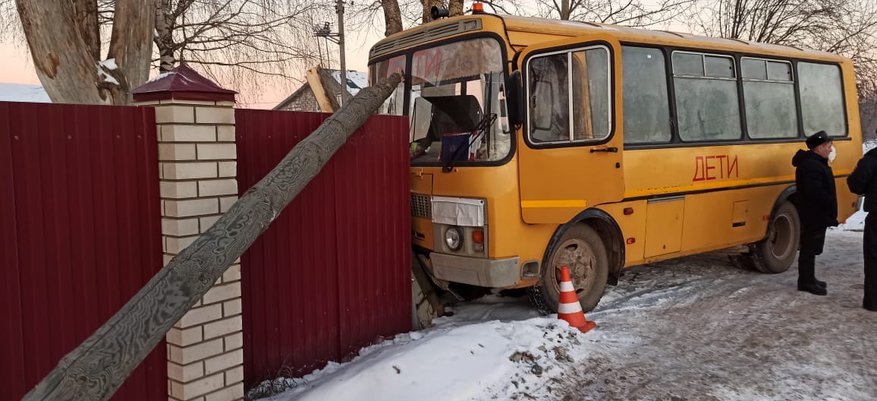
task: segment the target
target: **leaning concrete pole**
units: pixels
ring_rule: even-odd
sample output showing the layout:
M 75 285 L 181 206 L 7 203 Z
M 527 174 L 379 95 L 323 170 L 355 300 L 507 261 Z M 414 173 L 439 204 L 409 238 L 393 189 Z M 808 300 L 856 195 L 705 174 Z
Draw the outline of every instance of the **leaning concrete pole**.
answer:
M 21 401 L 93 401 L 109 399 L 132 372 L 173 326 L 211 287 L 214 283 L 251 245 L 280 213 L 320 171 L 331 157 L 364 122 L 372 115 L 402 80 L 399 74 L 394 74 L 378 84 L 362 90 L 308 137 L 293 148 L 275 168 L 249 190 L 206 232 L 174 258 L 161 270 L 118 312 L 83 343 L 64 357 L 54 369 L 24 397 Z

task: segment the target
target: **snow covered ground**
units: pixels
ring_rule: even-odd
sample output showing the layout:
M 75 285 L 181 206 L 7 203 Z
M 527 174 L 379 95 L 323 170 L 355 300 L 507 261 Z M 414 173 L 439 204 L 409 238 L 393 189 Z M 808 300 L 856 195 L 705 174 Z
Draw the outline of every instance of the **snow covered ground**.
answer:
M 45 103 L 51 102 L 46 92 L 40 85 L 30 84 L 6 83 L 0 83 L 0 101 L 7 102 L 22 102 Z
M 797 271 L 794 267 L 783 274 L 769 275 L 736 269 L 724 255 L 706 254 L 629 269 L 616 286 L 609 288 L 597 308 L 586 316 L 599 324 L 596 330 L 583 334 L 552 317 L 541 317 L 529 307 L 525 298 L 490 296 L 454 308 L 455 315 L 438 319 L 431 329 L 398 335 L 394 339 L 363 349 L 352 362 L 331 365 L 301 379 L 287 379 L 283 385 L 292 388 L 265 401 L 357 400 L 404 401 L 582 400 L 828 400 L 877 401 L 877 314 L 861 308 L 863 285 L 862 230 L 866 213 L 859 211 L 838 228 L 829 231 L 824 255 L 817 257 L 817 277 L 828 282 L 828 296 L 820 297 L 796 290 Z M 877 144 L 873 142 L 863 145 L 865 152 Z
M 441 318 L 428 330 L 403 334 L 389 341 L 363 349 L 357 358 L 346 364 L 333 364 L 302 379 L 289 380 L 292 389 L 269 399 L 274 401 L 323 400 L 535 400 L 877 400 L 877 314 L 861 309 L 862 281 L 861 231 L 831 230 L 824 255 L 817 257 L 817 276 L 828 282 L 829 296 L 821 297 L 796 291 L 796 269 L 775 276 L 736 269 L 722 255 L 703 255 L 633 268 L 624 275 L 617 286 L 610 287 L 598 307 L 586 316 L 600 326 L 585 335 L 550 317 L 541 317 L 531 310 L 524 299 L 491 296 L 458 307 L 453 317 Z

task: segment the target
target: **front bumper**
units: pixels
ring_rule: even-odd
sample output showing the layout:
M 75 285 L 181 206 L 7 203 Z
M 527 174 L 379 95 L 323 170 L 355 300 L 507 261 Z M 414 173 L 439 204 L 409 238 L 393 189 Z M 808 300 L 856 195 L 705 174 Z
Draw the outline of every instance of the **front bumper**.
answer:
M 490 259 L 460 256 L 438 253 L 431 253 L 429 257 L 433 276 L 441 280 L 492 288 L 509 288 L 518 286 L 522 281 L 522 268 L 517 257 L 498 259 Z

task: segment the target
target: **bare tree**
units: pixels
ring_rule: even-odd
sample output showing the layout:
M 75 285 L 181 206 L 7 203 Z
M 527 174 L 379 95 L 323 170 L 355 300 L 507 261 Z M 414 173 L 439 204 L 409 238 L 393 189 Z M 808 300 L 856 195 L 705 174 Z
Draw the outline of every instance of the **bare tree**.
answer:
M 701 2 L 688 17 L 692 29 L 708 35 L 809 48 L 840 54 L 852 59 L 856 68 L 857 82 L 863 131 L 869 137 L 877 126 L 877 55 L 874 51 L 874 44 L 877 39 L 877 0 L 714 0 L 709 2 Z
M 307 42 L 312 33 L 310 25 L 300 29 L 296 25 L 314 5 L 281 0 L 157 0 L 155 27 L 156 34 L 155 43 L 159 53 L 162 71 L 170 70 L 176 60 L 184 60 L 189 63 L 210 66 L 231 66 L 264 75 L 284 75 L 288 63 L 312 57 L 312 51 L 301 44 Z
M 400 8 L 397 0 L 381 0 L 380 3 L 384 13 L 386 24 L 385 37 L 390 35 L 402 31 L 402 21 Z
M 861 120 L 861 125 L 863 137 L 870 139 L 877 139 L 877 107 L 877 57 L 872 57 L 853 59 L 856 66 L 856 74 Z
M 526 0 L 486 0 L 481 2 L 483 3 L 495 12 L 498 13 L 510 15 L 531 16 L 537 16 L 538 14 L 529 4 Z M 526 5 L 522 3 L 528 3 Z
M 239 83 L 249 78 L 250 82 L 256 82 L 255 76 L 273 75 L 286 77 L 314 59 L 316 41 L 311 38 L 311 25 L 299 23 L 309 10 L 319 8 L 319 3 L 299 0 L 15 0 L 15 9 L 11 11 L 12 0 L 0 0 L 0 32 L 15 34 L 14 20 L 20 28 L 32 57 L 37 74 L 51 99 L 56 102 L 112 104 L 124 104 L 130 101 L 129 91 L 147 81 L 154 58 L 158 56 L 161 71 L 169 70 L 180 60 L 203 66 L 202 70 L 217 79 Z
M 422 19 L 423 8 L 421 1 L 405 0 L 401 1 L 395 0 L 373 0 L 369 2 L 354 2 L 348 7 L 349 15 L 347 28 L 352 31 L 367 31 L 378 32 L 383 31 L 386 37 L 419 23 Z M 410 18 L 416 14 L 416 18 Z
M 431 8 L 435 6 L 448 8 L 450 17 L 464 15 L 464 0 L 448 0 L 447 5 L 444 0 L 384 0 L 374 0 L 370 2 L 352 3 L 350 8 L 351 12 L 351 27 L 355 30 L 377 30 L 383 28 L 385 36 L 402 31 L 405 26 L 410 27 L 431 21 Z M 504 0 L 497 0 L 498 5 Z
M 712 36 L 741 39 L 777 44 L 788 43 L 800 43 L 814 37 L 819 31 L 828 29 L 832 16 L 837 10 L 826 1 L 800 0 L 716 0 L 702 4 L 695 12 L 695 29 Z
M 422 23 L 427 23 L 432 21 L 431 12 L 432 7 L 437 7 L 444 8 L 444 0 L 422 0 Z
M 587 21 L 635 26 L 647 26 L 667 22 L 691 6 L 695 2 L 691 0 L 660 0 L 648 3 L 638 0 L 537 0 L 537 15 L 547 18 L 557 18 L 562 20 Z
M 449 0 L 448 9 L 449 7 L 449 13 L 450 17 L 462 15 L 464 14 L 464 0 Z
M 112 30 L 106 60 L 100 58 L 101 39 L 98 21 L 98 1 L 74 0 L 61 2 L 50 0 L 16 0 L 17 11 L 32 57 L 36 72 L 50 98 L 57 102 L 69 102 L 119 104 L 127 103 L 129 90 L 146 81 L 151 56 L 151 44 L 153 32 L 153 15 L 151 3 L 135 0 L 116 0 L 115 18 L 124 23 L 116 24 Z

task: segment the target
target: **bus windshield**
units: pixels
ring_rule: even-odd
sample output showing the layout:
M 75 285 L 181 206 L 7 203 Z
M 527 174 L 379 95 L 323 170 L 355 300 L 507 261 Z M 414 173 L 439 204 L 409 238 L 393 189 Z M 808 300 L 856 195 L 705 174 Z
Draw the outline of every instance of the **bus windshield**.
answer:
M 410 155 L 412 165 L 443 165 L 499 161 L 505 159 L 509 153 L 511 142 L 507 118 L 504 84 L 503 59 L 500 43 L 496 39 L 477 38 L 414 51 L 409 55 L 401 55 L 373 64 L 371 70 L 373 83 L 394 72 L 404 71 L 406 76 L 405 88 L 411 96 L 403 97 L 398 88 L 383 110 L 392 114 L 408 113 L 410 124 Z M 407 98 L 407 107 L 398 107 Z

